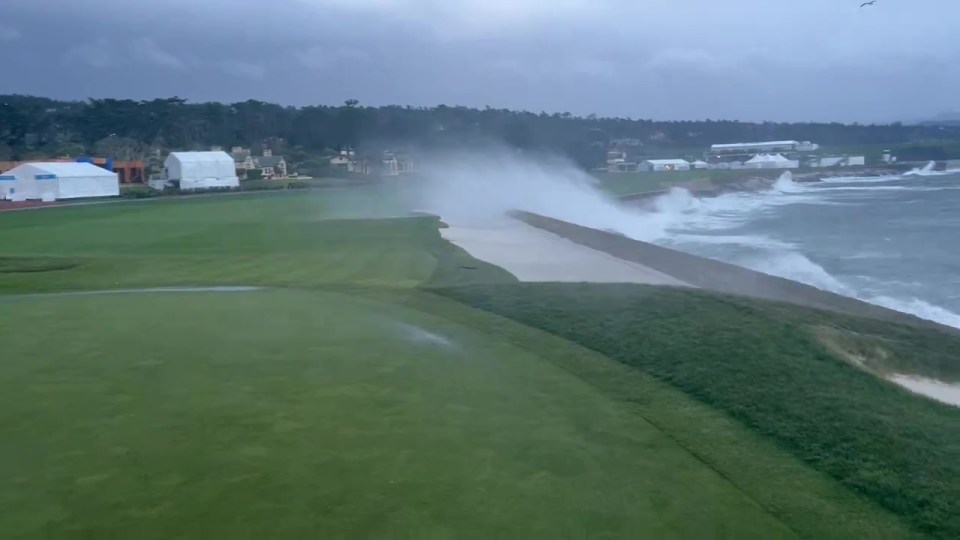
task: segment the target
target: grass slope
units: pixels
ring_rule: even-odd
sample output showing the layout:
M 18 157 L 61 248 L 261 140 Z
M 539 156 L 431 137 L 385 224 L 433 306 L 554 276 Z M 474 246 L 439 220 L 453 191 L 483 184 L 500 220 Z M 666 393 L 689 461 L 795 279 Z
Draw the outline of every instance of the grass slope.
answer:
M 23 298 L 0 304 L 0 340 L 4 345 L 0 389 L 5 405 L 0 411 L 0 525 L 5 537 L 233 538 L 376 537 L 721 537 L 754 538 L 791 537 L 791 530 L 736 487 L 633 412 L 538 354 L 462 324 L 396 305 L 324 292 L 266 290 L 246 293 L 161 294 Z M 472 325 L 482 327 L 489 316 L 475 312 Z M 547 352 L 564 355 L 562 346 Z
M 650 375 L 727 414 L 853 490 L 867 496 L 914 523 L 922 532 L 950 539 L 960 535 L 960 410 L 913 395 L 830 354 L 817 340 L 812 325 L 830 325 L 852 331 L 887 328 L 900 335 L 916 331 L 883 323 L 859 320 L 841 316 L 690 291 L 627 285 L 590 285 L 525 284 L 508 287 L 476 287 L 444 290 L 445 295 L 571 340 Z M 956 368 L 960 340 L 953 336 L 938 335 L 938 343 Z M 925 350 L 902 347 L 897 355 L 922 355 Z M 921 358 L 908 358 L 904 363 L 921 362 Z M 797 324 L 800 310 L 805 324 Z M 782 310 L 795 314 L 783 318 Z

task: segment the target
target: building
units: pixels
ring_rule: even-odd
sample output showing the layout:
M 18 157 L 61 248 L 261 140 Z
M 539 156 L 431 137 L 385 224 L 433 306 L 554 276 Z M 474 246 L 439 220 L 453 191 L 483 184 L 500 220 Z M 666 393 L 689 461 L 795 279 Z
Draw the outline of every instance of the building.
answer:
M 238 146 L 232 148 L 230 154 L 234 161 L 235 170 L 240 171 L 249 171 L 257 168 L 256 164 L 250 150 Z
M 273 156 L 270 150 L 264 150 L 264 155 L 255 159 L 257 165 L 261 171 L 262 177 L 266 179 L 285 178 L 288 176 L 287 164 L 283 156 Z
M 110 158 L 100 157 L 80 157 L 76 158 L 64 157 L 45 159 L 44 162 L 51 163 L 87 162 L 109 171 L 117 172 L 120 184 L 142 184 L 146 182 L 146 165 L 144 161 L 135 160 L 123 161 L 116 161 Z M 6 161 L 0 163 L 0 174 L 8 171 L 20 165 L 30 163 L 30 162 Z
M 172 152 L 166 159 L 164 163 L 164 179 L 168 182 L 179 182 L 180 190 L 239 187 L 239 180 L 236 174 L 234 159 L 224 151 L 210 151 L 208 152 Z
M 636 160 L 628 161 L 627 158 L 627 152 L 616 150 L 607 152 L 606 169 L 607 173 L 625 173 L 638 172 L 639 168 L 639 164 Z
M 732 153 L 736 154 L 749 153 L 757 154 L 762 153 L 808 152 L 819 150 L 819 145 L 808 141 L 799 142 L 801 141 L 789 140 L 791 141 L 773 141 L 746 143 L 716 144 L 712 145 L 710 149 L 710 153 L 715 154 Z
M 861 166 L 865 166 L 865 156 L 842 156 L 840 157 L 830 157 L 814 158 L 809 162 L 809 166 L 818 168 L 829 167 L 838 167 Z
M 0 174 L 0 201 L 5 200 L 12 200 L 16 192 L 16 177 L 12 175 L 8 175 Z
M 119 196 L 119 180 L 117 174 L 87 162 L 37 162 L 21 164 L 4 174 L 0 192 L 6 199 L 19 201 L 39 199 L 45 201 L 68 199 Z
M 776 154 L 759 154 L 743 163 L 743 168 L 750 169 L 790 169 L 799 168 L 799 161 L 788 159 L 778 153 Z
M 800 141 L 790 140 L 788 141 L 774 141 L 743 143 L 719 144 L 712 145 L 706 154 L 706 161 L 712 164 L 735 161 L 746 162 L 752 157 L 762 154 L 781 154 L 790 159 L 796 160 L 806 153 L 813 152 L 819 149 L 819 145 L 808 141 Z
M 408 158 L 396 155 L 392 152 L 384 152 L 382 163 L 382 175 L 387 176 L 398 176 L 413 172 L 413 162 Z
M 655 159 L 642 161 L 641 168 L 643 170 L 659 172 L 676 171 L 690 170 L 690 163 L 682 159 Z

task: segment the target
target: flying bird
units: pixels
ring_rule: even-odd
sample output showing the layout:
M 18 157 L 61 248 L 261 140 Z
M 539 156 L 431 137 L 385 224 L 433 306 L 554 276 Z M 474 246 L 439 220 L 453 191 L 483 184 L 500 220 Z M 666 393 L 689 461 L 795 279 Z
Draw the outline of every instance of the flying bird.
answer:
M 875 4 L 877 0 L 872 0 L 865 2 L 860 5 L 861 8 L 868 6 L 871 6 Z

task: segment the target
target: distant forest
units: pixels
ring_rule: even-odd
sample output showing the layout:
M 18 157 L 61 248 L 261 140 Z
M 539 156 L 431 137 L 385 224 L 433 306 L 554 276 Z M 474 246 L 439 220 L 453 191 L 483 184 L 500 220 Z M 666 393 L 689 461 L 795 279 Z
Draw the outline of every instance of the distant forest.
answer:
M 108 153 L 116 159 L 139 159 L 156 149 L 204 149 L 213 146 L 269 147 L 289 154 L 294 160 L 311 158 L 329 151 L 348 147 L 372 154 L 387 149 L 399 151 L 455 147 L 494 142 L 529 151 L 543 151 L 563 154 L 587 168 L 603 164 L 608 148 L 627 147 L 635 154 L 653 156 L 700 152 L 711 144 L 763 140 L 811 140 L 831 149 L 856 149 L 869 145 L 910 146 L 917 155 L 900 158 L 944 159 L 960 138 L 960 125 L 868 125 L 832 123 L 755 123 L 721 120 L 689 121 L 659 121 L 572 115 L 568 113 L 538 113 L 489 108 L 482 109 L 441 105 L 428 108 L 393 106 L 367 107 L 352 99 L 339 106 L 288 107 L 253 100 L 237 103 L 189 103 L 180 97 L 142 101 L 119 99 L 93 99 L 85 101 L 64 101 L 21 95 L 0 95 L 0 160 L 29 159 L 67 155 Z

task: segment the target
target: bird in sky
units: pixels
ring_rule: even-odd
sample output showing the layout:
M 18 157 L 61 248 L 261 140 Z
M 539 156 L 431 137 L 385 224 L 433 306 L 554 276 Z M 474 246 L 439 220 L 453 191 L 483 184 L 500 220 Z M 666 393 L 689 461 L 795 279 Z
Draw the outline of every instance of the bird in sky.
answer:
M 871 6 L 875 4 L 877 0 L 872 0 L 865 2 L 860 5 L 861 8 L 868 6 Z

